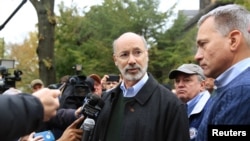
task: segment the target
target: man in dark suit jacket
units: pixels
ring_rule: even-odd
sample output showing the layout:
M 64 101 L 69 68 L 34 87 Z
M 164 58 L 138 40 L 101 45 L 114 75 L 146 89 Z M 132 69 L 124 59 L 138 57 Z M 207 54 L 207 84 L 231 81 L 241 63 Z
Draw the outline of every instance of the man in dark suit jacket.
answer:
M 105 93 L 102 97 L 105 103 L 105 104 L 97 120 L 93 136 L 92 141 L 137 141 L 189 141 L 189 130 L 188 132 L 189 125 L 185 105 L 170 91 L 156 81 L 150 73 L 147 73 L 148 61 L 149 62 L 147 45 L 145 40 L 141 35 L 129 32 L 121 35 L 113 44 L 113 50 L 114 52 L 113 57 L 115 64 L 119 69 L 123 79 L 121 83 L 115 88 Z

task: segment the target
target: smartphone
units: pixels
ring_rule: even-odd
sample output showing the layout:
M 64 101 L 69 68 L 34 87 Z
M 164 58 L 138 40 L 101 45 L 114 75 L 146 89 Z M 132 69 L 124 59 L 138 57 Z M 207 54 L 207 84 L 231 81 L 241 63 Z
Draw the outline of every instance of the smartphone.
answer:
M 120 80 L 120 76 L 118 75 L 114 75 L 110 74 L 109 77 L 108 79 L 107 77 L 107 81 L 115 81 L 119 82 Z
M 55 138 L 52 132 L 48 130 L 49 131 L 44 131 L 35 133 L 34 136 L 34 137 L 41 136 L 42 136 L 44 141 L 55 141 Z

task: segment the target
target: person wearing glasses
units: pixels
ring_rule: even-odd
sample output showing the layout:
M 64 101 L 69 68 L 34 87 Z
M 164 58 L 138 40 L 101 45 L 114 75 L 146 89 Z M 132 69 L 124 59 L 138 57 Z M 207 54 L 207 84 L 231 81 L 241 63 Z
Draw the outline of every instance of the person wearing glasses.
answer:
M 103 94 L 102 98 L 105 104 L 97 119 L 91 141 L 118 141 L 185 141 L 189 140 L 189 127 L 188 118 L 186 112 L 186 105 L 178 99 L 172 92 L 156 81 L 154 77 L 147 71 L 149 58 L 147 44 L 143 36 L 131 32 L 127 32 L 118 37 L 113 43 L 113 57 L 115 65 L 117 66 L 123 79 L 118 86 Z

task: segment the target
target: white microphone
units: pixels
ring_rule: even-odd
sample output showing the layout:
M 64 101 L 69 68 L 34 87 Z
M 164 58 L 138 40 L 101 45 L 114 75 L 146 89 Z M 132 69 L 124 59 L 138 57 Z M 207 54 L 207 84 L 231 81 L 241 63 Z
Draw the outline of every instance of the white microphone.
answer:
M 89 141 L 89 139 L 91 135 L 91 133 L 95 125 L 95 121 L 94 120 L 90 118 L 86 118 L 80 128 L 83 129 L 84 133 L 83 131 L 82 141 Z

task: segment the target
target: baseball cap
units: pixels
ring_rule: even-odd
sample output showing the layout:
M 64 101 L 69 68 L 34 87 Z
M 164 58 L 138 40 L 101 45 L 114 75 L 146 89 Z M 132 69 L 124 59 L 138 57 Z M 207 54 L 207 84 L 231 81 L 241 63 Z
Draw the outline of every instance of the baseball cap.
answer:
M 95 74 L 92 74 L 88 76 L 93 79 L 99 83 L 100 85 L 101 83 L 101 79 L 99 75 Z
M 169 79 L 174 79 L 179 72 L 181 72 L 187 74 L 196 74 L 201 76 L 203 80 L 204 79 L 206 78 L 201 67 L 199 65 L 193 64 L 184 64 L 182 65 L 176 69 L 171 71 L 169 74 Z
M 42 80 L 38 79 L 36 79 L 31 82 L 31 87 L 33 87 L 37 84 L 43 85 L 43 84 Z

